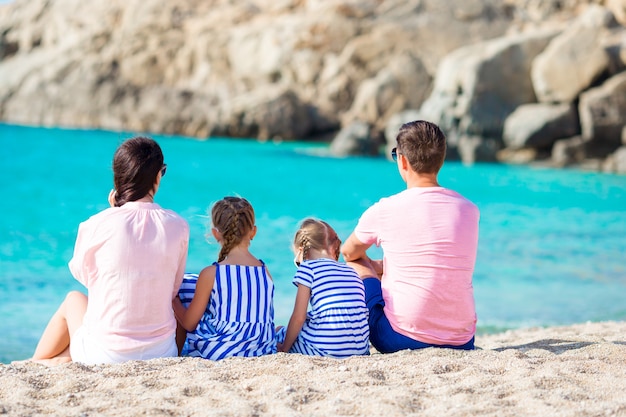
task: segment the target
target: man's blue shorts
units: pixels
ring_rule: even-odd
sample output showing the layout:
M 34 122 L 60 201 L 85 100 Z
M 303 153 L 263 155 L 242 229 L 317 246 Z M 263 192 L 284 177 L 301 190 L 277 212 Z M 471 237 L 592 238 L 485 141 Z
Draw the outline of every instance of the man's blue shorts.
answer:
M 365 286 L 366 302 L 369 312 L 370 342 L 380 353 L 390 353 L 406 349 L 418 349 L 432 347 L 450 348 L 455 349 L 470 350 L 474 349 L 474 337 L 469 341 L 463 345 L 458 346 L 450 345 L 440 345 L 430 344 L 418 341 L 398 333 L 393 329 L 384 313 L 384 308 L 385 304 L 382 295 L 381 281 L 377 278 L 365 278 L 363 281 Z

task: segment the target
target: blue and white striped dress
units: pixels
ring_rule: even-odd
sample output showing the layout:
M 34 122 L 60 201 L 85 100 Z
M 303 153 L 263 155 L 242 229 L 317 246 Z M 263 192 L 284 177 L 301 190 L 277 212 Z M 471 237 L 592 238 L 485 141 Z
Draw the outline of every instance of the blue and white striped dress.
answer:
M 323 258 L 303 262 L 298 269 L 293 279 L 294 285 L 304 285 L 311 288 L 310 309 L 307 313 L 307 318 L 299 335 L 288 352 L 317 356 L 325 356 L 341 358 L 357 355 L 369 355 L 369 343 L 368 310 L 365 303 L 365 292 L 363 282 L 355 271 L 350 267 L 330 259 Z M 278 332 L 277 341 L 283 343 L 286 332 L 285 327 Z
M 218 360 L 233 356 L 259 356 L 276 352 L 273 299 L 274 285 L 264 266 L 221 265 L 214 263 L 216 270 L 215 281 L 207 308 L 194 332 L 188 332 L 183 355 Z M 194 295 L 198 274 L 185 274 L 179 293 L 182 304 L 187 308 Z

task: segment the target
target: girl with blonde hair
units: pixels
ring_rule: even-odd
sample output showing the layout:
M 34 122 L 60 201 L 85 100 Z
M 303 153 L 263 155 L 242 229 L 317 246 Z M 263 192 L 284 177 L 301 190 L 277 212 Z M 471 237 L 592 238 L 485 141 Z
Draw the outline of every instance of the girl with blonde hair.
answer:
M 341 241 L 332 227 L 326 222 L 308 217 L 301 224 L 294 238 L 293 247 L 297 269 L 293 282 L 298 288 L 293 312 L 287 327 L 278 329 L 277 335 L 278 351 L 289 352 L 315 356 L 326 356 L 338 358 L 369 354 L 369 339 L 368 312 L 365 302 L 365 292 L 362 280 L 351 267 L 338 262 Z M 309 303 L 311 308 L 307 311 Z

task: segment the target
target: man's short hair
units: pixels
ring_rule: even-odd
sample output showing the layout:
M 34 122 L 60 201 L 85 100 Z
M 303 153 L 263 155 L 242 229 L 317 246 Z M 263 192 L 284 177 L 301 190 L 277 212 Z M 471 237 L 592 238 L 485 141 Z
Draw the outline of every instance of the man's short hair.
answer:
M 446 150 L 446 139 L 444 134 L 436 124 L 427 121 L 417 120 L 402 125 L 397 136 L 397 152 L 405 156 L 413 170 L 417 173 L 426 173 L 437 174 L 442 166 L 445 158 Z

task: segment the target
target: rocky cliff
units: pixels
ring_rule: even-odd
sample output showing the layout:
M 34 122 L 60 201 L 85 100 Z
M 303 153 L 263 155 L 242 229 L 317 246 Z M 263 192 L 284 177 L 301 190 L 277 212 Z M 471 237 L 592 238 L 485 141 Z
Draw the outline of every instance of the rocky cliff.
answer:
M 527 161 L 544 158 L 562 165 L 594 160 L 598 168 L 620 170 L 626 97 L 623 79 L 626 44 L 624 29 L 626 1 L 538 0 L 239 0 L 110 0 L 106 2 L 86 2 L 79 0 L 18 0 L 0 8 L 0 120 L 13 123 L 169 133 L 196 137 L 229 136 L 280 139 L 334 138 L 332 148 L 335 153 L 377 153 L 385 141 L 385 130 L 391 132 L 406 117 L 425 117 L 442 124 L 450 138 L 450 154 L 466 161 L 487 160 Z

